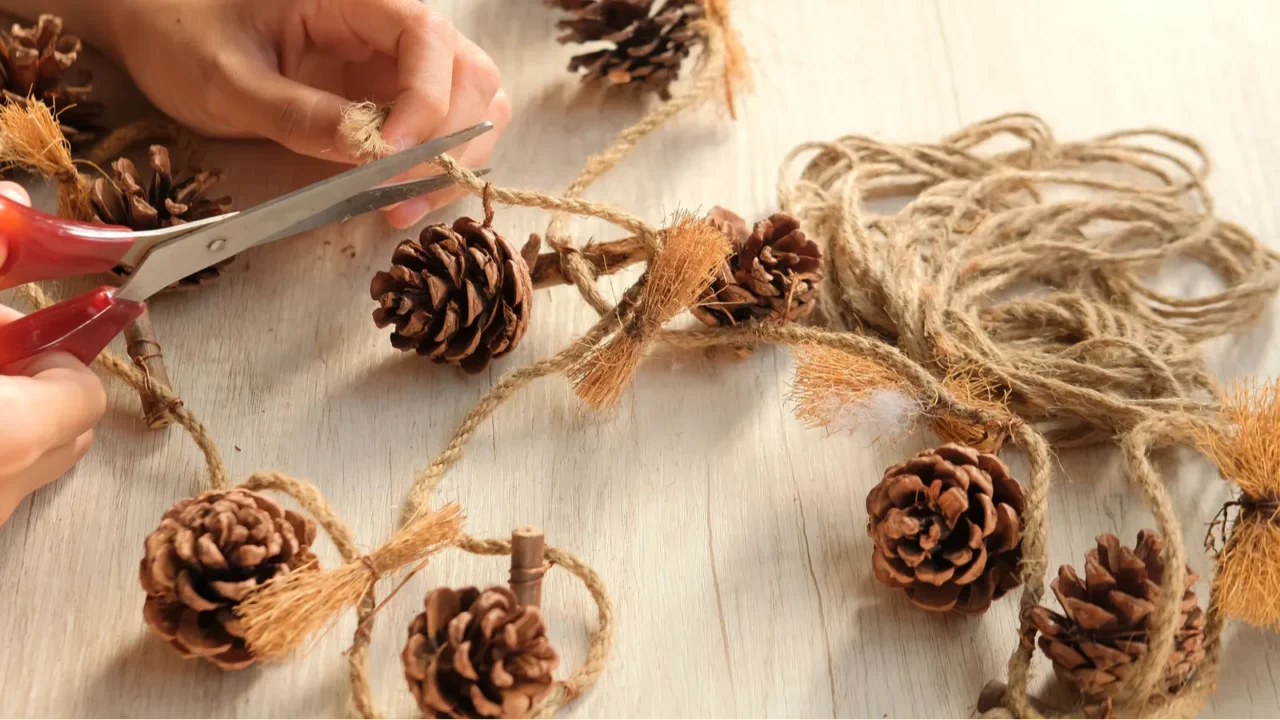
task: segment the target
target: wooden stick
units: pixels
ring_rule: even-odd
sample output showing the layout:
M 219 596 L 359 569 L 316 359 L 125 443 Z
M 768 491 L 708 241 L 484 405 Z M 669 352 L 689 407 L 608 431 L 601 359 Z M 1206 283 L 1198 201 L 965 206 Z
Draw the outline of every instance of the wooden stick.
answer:
M 644 261 L 647 257 L 643 243 L 636 237 L 628 237 L 622 239 L 600 243 L 589 243 L 580 249 L 583 258 L 592 265 L 598 275 L 611 274 L 631 265 Z M 561 268 L 559 253 L 553 252 L 539 254 L 530 273 L 536 289 L 566 284 L 570 282 L 564 275 Z
M 544 558 L 545 546 L 544 532 L 539 528 L 526 526 L 513 529 L 511 539 L 511 565 L 509 585 L 521 605 L 541 608 L 542 580 L 547 568 Z
M 162 348 L 156 338 L 148 311 L 144 310 L 143 314 L 124 330 L 128 354 L 138 368 L 144 372 L 149 382 L 162 385 L 168 389 L 172 387 L 164 361 Z M 149 388 L 138 392 L 142 405 L 144 422 L 152 429 L 162 429 L 175 423 L 172 412 L 180 401 L 171 404 L 159 399 Z

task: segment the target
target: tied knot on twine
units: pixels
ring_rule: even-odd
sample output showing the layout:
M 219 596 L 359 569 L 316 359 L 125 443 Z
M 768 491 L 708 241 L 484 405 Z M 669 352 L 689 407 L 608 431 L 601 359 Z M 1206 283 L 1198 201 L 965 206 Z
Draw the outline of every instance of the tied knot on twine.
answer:
M 238 605 L 235 611 L 243 629 L 246 644 L 260 658 L 278 658 L 301 646 L 307 638 L 330 625 L 344 611 L 356 606 L 383 576 L 412 562 L 418 562 L 455 543 L 461 532 L 462 512 L 455 503 L 425 514 L 398 530 L 388 542 L 368 554 L 352 558 L 336 569 L 316 572 L 294 572 L 277 577 Z
M 630 314 L 622 319 L 621 327 L 585 354 L 580 361 L 566 372 L 578 396 L 591 407 L 601 409 L 613 406 L 629 384 L 647 343 L 666 322 L 695 302 L 712 281 L 714 272 L 724 262 L 731 251 L 731 241 L 713 222 L 685 214 L 662 233 L 661 248 L 646 272 L 647 280 Z
M 1217 606 L 1225 616 L 1238 618 L 1257 626 L 1271 629 L 1280 628 L 1280 576 L 1280 474 L 1280 382 L 1263 385 L 1237 383 L 1224 389 L 1218 416 L 1193 424 L 1193 436 L 1198 447 L 1217 464 L 1223 477 L 1237 486 L 1240 496 L 1224 505 L 1209 530 L 1211 536 L 1216 525 L 1220 530 L 1221 543 L 1213 588 Z
M 58 212 L 64 217 L 81 221 L 93 221 L 96 216 L 91 205 L 89 184 L 80 174 L 72 158 L 70 144 L 63 134 L 56 117 L 47 105 L 32 98 L 24 98 L 5 102 L 0 108 L 0 166 L 7 168 L 21 168 L 36 172 L 43 177 L 55 181 L 57 190 Z

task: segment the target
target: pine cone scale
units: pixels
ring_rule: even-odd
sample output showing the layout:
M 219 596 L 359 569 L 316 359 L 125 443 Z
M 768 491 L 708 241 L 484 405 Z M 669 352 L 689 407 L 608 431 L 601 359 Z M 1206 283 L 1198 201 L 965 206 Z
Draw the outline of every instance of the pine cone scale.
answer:
M 452 226 L 434 225 L 424 229 L 418 240 L 405 240 L 394 250 L 391 270 L 378 272 L 370 283 L 370 297 L 379 303 L 372 316 L 378 327 L 394 326 L 391 341 L 394 348 L 413 351 L 431 360 L 452 363 L 471 373 L 482 371 L 491 360 L 514 350 L 526 330 L 532 298 L 532 283 L 527 265 L 495 231 L 468 218 L 459 218 Z
M 519 606 L 509 588 L 495 587 L 480 593 L 476 588 L 438 589 L 426 596 L 424 611 L 414 620 L 402 655 L 406 679 L 422 711 L 427 717 L 524 717 L 553 686 L 552 672 L 558 665 L 558 657 L 546 636 L 546 626 L 538 609 Z
M 98 222 L 127 227 L 134 230 L 145 231 L 175 226 L 220 215 L 229 209 L 232 200 L 226 197 L 211 199 L 206 194 L 220 178 L 219 171 L 195 171 L 190 178 L 175 180 L 170 155 L 162 145 L 149 148 L 149 164 L 153 174 L 144 189 L 136 164 L 126 158 L 120 158 L 111 164 L 112 176 L 96 178 L 90 187 L 90 197 Z M 197 287 L 218 278 L 225 267 L 230 264 L 229 260 L 201 270 L 175 283 L 169 289 L 188 289 Z M 119 277 L 128 277 L 133 269 L 120 265 L 112 271 Z
M 922 452 L 888 469 L 881 481 L 867 496 L 868 534 L 873 540 L 873 573 L 879 582 L 905 591 L 910 602 L 930 610 L 955 610 L 968 613 L 981 612 L 1018 583 L 1017 566 L 1020 556 L 1020 520 L 1008 501 L 1020 497 L 1020 486 L 1008 476 L 1007 468 L 994 456 L 988 458 L 974 450 L 956 444 Z M 996 493 L 1010 483 L 1014 489 Z
M 49 107 L 55 114 L 64 133 L 73 146 L 79 148 L 95 140 L 102 132 L 98 120 L 103 110 L 103 104 L 84 100 L 92 90 L 91 73 L 83 71 L 80 79 L 72 80 L 67 74 L 84 47 L 78 36 L 63 33 L 63 21 L 55 15 L 42 14 L 33 28 L 14 24 L 7 33 L 0 31 L 0 78 L 5 102 L 21 102 L 30 97 Z
M 748 233 L 745 222 L 739 216 L 717 207 L 708 216 L 734 243 L 735 250 L 691 312 L 711 327 L 738 325 L 753 321 L 785 322 L 804 318 L 814 309 L 823 273 L 820 248 L 800 230 L 798 221 L 784 214 L 776 214 L 758 224 Z
M 571 15 L 556 23 L 560 33 L 557 39 L 561 44 L 602 42 L 611 43 L 611 47 L 579 54 L 570 58 L 569 69 L 573 72 L 584 71 L 583 82 L 606 81 L 614 85 L 634 84 L 655 91 L 664 99 L 670 98 L 670 86 L 698 38 L 692 25 L 705 14 L 698 0 L 665 0 L 654 10 L 655 0 L 548 0 L 545 5 L 562 9 Z
M 1165 570 L 1160 555 L 1164 541 L 1152 531 L 1140 531 L 1135 549 L 1124 548 L 1114 535 L 1099 536 L 1095 547 L 1086 554 L 1086 571 L 1083 580 L 1072 567 L 1063 565 L 1051 586 L 1064 614 L 1055 613 L 1042 606 L 1030 609 L 1025 623 L 1042 635 L 1036 644 L 1053 662 L 1056 676 L 1081 694 L 1087 713 L 1100 717 L 1110 713 L 1124 682 L 1148 650 L 1148 622 L 1160 593 Z M 1181 626 L 1164 672 L 1163 689 L 1171 693 L 1181 686 L 1204 658 L 1203 639 L 1204 615 L 1191 588 L 1198 579 L 1189 569 L 1180 607 L 1182 613 Z
M 243 667 L 254 660 L 243 639 L 243 630 L 234 613 L 234 606 L 271 579 L 288 572 L 315 570 L 308 544 L 315 538 L 314 524 L 291 511 L 286 511 L 264 496 L 241 489 L 210 491 L 191 499 L 179 501 L 167 511 L 158 528 L 144 540 L 144 556 L 140 566 L 140 582 L 146 595 L 142 614 L 155 633 L 187 657 L 204 657 L 225 669 Z

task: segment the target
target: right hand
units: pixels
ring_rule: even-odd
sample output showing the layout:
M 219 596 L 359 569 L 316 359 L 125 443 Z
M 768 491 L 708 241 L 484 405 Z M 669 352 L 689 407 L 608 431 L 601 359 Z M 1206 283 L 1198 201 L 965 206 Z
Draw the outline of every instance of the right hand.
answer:
M 105 412 L 106 395 L 98 377 L 77 359 L 66 353 L 57 352 L 44 354 L 10 367 L 0 368 L 0 525 L 6 521 L 24 497 L 61 476 L 84 456 L 93 441 L 93 427 Z M 13 182 L 0 182 L 0 194 L 29 206 L 30 200 L 24 189 Z M 0 326 L 22 317 L 18 311 L 0 305 Z M 0 267 L 6 255 L 5 248 L 0 242 Z
M 465 145 L 457 156 L 462 165 L 474 168 L 485 164 L 511 117 L 511 103 L 501 89 L 501 73 L 486 53 L 456 30 L 449 20 L 416 0 L 96 0 L 90 4 L 108 28 L 109 46 L 146 96 L 164 113 L 208 136 L 269 138 L 299 153 L 341 162 L 353 162 L 339 133 L 342 109 L 353 100 L 394 104 L 382 132 L 391 145 L 401 150 L 484 121 L 492 121 L 497 129 Z M 403 203 L 386 211 L 393 226 L 407 227 L 457 195 L 457 189 Z M 423 166 L 414 175 L 435 174 L 434 166 Z

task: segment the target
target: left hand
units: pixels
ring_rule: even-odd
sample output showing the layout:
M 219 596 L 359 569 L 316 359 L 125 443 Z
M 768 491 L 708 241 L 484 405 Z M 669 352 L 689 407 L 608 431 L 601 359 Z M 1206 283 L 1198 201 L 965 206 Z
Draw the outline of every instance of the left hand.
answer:
M 483 166 L 511 118 L 511 104 L 500 88 L 501 76 L 495 64 L 478 46 L 458 33 L 448 19 L 416 0 L 100 0 L 82 5 L 83 10 L 106 27 L 105 41 L 146 96 L 163 112 L 205 134 L 228 137 L 266 137 L 300 153 L 341 162 L 353 162 L 338 131 L 342 108 L 353 99 L 395 104 L 382 132 L 390 144 L 403 149 L 488 119 L 497 128 L 460 149 L 458 159 L 465 167 Z M 387 210 L 390 222 L 405 228 L 458 195 L 457 189 L 407 202 Z M 438 173 L 429 165 L 402 179 Z

